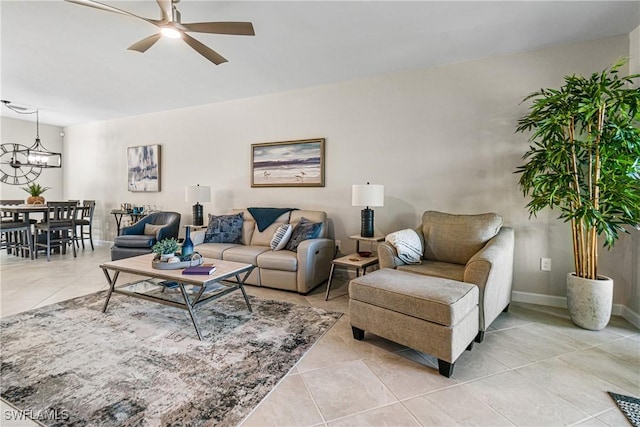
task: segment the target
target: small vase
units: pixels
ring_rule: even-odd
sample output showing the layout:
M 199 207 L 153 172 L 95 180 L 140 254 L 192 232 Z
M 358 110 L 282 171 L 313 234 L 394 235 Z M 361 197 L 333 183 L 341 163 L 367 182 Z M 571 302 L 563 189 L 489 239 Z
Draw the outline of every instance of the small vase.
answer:
M 194 251 L 194 246 L 192 241 L 190 238 L 190 227 L 186 226 L 186 233 L 184 242 L 182 244 L 182 253 L 181 251 L 182 256 L 191 255 Z
M 160 256 L 160 260 L 163 262 L 167 262 L 168 260 L 174 256 L 173 252 L 168 254 L 163 254 Z

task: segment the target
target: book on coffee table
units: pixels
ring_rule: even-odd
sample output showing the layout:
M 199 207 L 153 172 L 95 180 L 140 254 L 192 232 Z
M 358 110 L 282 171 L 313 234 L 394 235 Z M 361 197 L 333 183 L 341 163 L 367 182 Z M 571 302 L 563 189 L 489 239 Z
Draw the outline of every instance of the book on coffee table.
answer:
M 186 267 L 182 272 L 182 274 L 187 275 L 209 275 L 213 273 L 216 269 L 215 265 L 199 265 L 201 266 Z

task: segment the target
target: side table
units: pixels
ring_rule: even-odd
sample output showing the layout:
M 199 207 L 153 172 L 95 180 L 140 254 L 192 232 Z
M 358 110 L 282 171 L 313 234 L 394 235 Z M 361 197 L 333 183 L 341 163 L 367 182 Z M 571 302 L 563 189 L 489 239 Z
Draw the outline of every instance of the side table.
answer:
M 121 226 L 122 219 L 124 215 L 130 216 L 134 223 L 138 221 L 142 218 L 149 214 L 144 212 L 138 213 L 133 213 L 133 211 L 113 209 L 110 213 L 114 215 L 115 220 L 117 228 L 117 236 L 120 236 Z
M 385 240 L 385 236 L 379 235 L 378 235 L 371 237 L 364 237 L 360 235 L 353 235 L 348 238 L 356 240 L 356 252 L 360 252 L 360 242 L 366 242 L 373 243 L 382 242 Z
M 361 257 L 356 253 L 348 255 L 333 260 L 327 285 L 325 300 L 326 302 L 328 299 L 335 267 L 337 265 L 349 268 L 355 268 L 357 277 L 360 277 L 360 268 L 365 276 L 366 272 L 366 268 L 378 264 L 378 256 Z

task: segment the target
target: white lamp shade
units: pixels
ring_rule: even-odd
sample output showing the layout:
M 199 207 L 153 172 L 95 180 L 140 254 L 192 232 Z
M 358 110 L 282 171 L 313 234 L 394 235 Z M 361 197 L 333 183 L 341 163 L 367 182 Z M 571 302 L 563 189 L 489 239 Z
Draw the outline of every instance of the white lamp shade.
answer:
M 373 207 L 384 206 L 384 185 L 367 184 L 365 185 L 352 185 L 352 206 L 371 206 Z
M 211 202 L 211 187 L 207 186 L 197 186 L 189 186 L 185 187 L 185 198 L 186 202 L 194 202 L 198 203 L 203 202 Z

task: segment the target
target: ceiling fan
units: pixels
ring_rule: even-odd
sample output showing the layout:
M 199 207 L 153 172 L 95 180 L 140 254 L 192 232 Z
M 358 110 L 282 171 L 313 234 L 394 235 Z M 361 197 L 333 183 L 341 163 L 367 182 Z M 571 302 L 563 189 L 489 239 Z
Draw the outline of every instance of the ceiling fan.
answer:
M 181 38 L 192 48 L 207 59 L 217 65 L 228 61 L 224 57 L 186 33 L 191 32 L 234 35 L 255 35 L 252 23 L 248 22 L 216 22 L 182 23 L 180 14 L 175 5 L 181 0 L 156 0 L 161 12 L 161 19 L 150 19 L 92 0 L 64 0 L 68 2 L 137 18 L 154 25 L 160 29 L 158 33 L 145 38 L 131 45 L 128 49 L 143 53 L 155 44 L 163 35 L 172 38 Z

